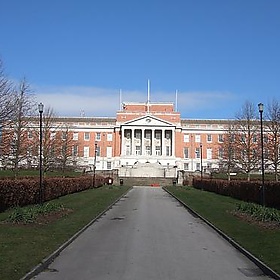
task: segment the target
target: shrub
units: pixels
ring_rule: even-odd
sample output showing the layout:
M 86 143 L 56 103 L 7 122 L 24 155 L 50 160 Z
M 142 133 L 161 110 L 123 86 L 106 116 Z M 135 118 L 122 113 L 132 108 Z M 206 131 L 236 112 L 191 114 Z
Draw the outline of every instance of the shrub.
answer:
M 252 203 L 246 203 L 242 202 L 244 203 L 238 203 L 237 206 L 236 210 L 240 212 L 248 214 L 258 221 L 269 222 L 275 222 L 280 223 L 280 211 L 276 209 L 266 207 Z
M 26 223 L 24 224 L 36 222 L 35 221 L 39 214 L 47 214 L 58 210 L 63 209 L 63 206 L 58 204 L 52 203 L 45 203 L 47 204 L 39 205 L 35 205 L 31 207 L 21 208 L 23 207 L 16 207 L 9 216 L 7 220 L 8 222 L 17 223 Z
M 223 195 L 230 196 L 234 198 L 248 202 L 260 203 L 262 200 L 262 196 L 261 198 L 262 192 L 261 183 L 256 181 L 251 182 L 238 180 L 231 181 L 223 180 L 204 179 L 202 180 L 198 179 L 194 179 L 193 186 L 196 188 L 201 189 Z M 265 201 L 267 206 L 280 209 L 280 182 L 265 182 Z
M 38 178 L 27 178 L 29 179 L 14 180 L 8 179 L 0 180 L 0 211 L 6 210 L 7 208 L 35 204 L 39 202 L 39 193 L 40 187 Z M 43 200 L 47 201 L 69 194 L 82 191 L 93 187 L 93 176 L 80 176 L 82 177 L 68 178 L 48 178 L 44 179 L 42 187 L 43 191 Z M 100 187 L 104 184 L 105 180 L 102 176 L 96 176 L 95 187 Z

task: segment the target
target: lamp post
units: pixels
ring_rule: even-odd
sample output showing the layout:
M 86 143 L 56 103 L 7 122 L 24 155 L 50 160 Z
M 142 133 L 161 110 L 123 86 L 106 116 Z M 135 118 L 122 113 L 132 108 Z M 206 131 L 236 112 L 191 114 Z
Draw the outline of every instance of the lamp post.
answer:
M 261 133 L 261 160 L 262 178 L 262 188 L 261 186 L 262 192 L 262 205 L 265 206 L 265 193 L 264 176 L 264 153 L 263 136 L 263 109 L 264 105 L 261 103 L 259 103 L 258 106 L 260 115 Z
M 201 180 L 203 177 L 203 173 L 202 158 L 202 143 L 200 143 L 200 168 L 201 166 L 200 170 L 201 174 Z
M 39 143 L 40 141 L 39 162 L 40 178 L 39 195 L 39 201 L 41 205 L 43 202 L 43 185 L 42 168 L 42 115 L 44 107 L 43 103 L 39 103 L 38 106 L 38 108 L 40 116 L 40 128 Z
M 95 147 L 94 158 L 94 168 L 93 172 L 94 170 L 93 179 L 93 187 L 95 187 L 96 172 L 96 165 L 97 151 L 97 143 L 95 143 Z

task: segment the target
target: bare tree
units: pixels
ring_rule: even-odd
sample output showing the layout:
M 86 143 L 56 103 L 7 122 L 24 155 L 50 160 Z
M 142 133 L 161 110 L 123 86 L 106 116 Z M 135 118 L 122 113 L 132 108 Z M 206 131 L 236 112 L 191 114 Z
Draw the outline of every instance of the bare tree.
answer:
M 16 104 L 15 94 L 14 87 L 12 83 L 6 76 L 4 72 L 3 64 L 0 58 L 0 129 L 2 128 L 5 123 L 9 120 L 13 118 L 15 108 Z
M 61 148 L 61 150 L 59 154 L 58 155 L 58 162 L 63 172 L 65 172 L 67 165 L 70 165 L 71 163 L 72 158 L 73 154 L 72 150 L 74 145 L 73 137 L 73 133 L 70 129 L 70 128 L 69 124 L 65 124 L 62 128 L 61 126 L 61 132 L 58 139 L 58 144 Z
M 250 102 L 246 101 L 243 106 L 241 110 L 236 119 L 237 123 L 237 129 L 238 133 L 235 134 L 235 158 L 236 162 L 241 169 L 247 174 L 247 180 L 250 181 L 250 176 L 252 171 L 258 168 L 259 164 L 260 156 L 259 158 L 260 152 L 260 144 L 258 140 L 258 125 L 256 121 L 257 117 L 256 109 L 254 105 Z
M 280 158 L 279 154 L 280 150 L 280 104 L 277 100 L 273 100 L 269 105 L 268 103 L 268 113 L 266 114 L 267 122 L 265 122 L 265 126 L 267 129 L 267 134 L 265 138 L 266 153 L 268 162 L 271 162 L 271 166 L 273 167 L 275 178 L 276 181 L 278 181 L 278 171 L 280 163 Z
M 220 163 L 226 170 L 229 182 L 231 178 L 231 175 L 230 175 L 232 171 L 236 165 L 235 160 L 235 147 L 236 129 L 236 125 L 233 121 L 229 121 L 224 134 L 224 140 L 220 145 L 219 149 L 221 149 L 223 153 L 218 156 L 221 158 Z
M 59 145 L 57 139 L 56 133 L 57 133 L 59 129 L 58 125 L 56 125 L 55 120 L 55 114 L 53 109 L 49 107 L 44 111 L 43 116 L 43 142 L 42 140 L 43 148 L 43 161 L 44 173 L 55 166 L 57 149 L 58 149 Z
M 13 168 L 15 177 L 18 175 L 18 170 L 21 163 L 26 163 L 29 155 L 28 151 L 31 144 L 28 137 L 28 116 L 31 116 L 34 111 L 35 103 L 29 85 L 25 78 L 20 82 L 18 90 L 15 93 L 15 107 L 13 113 L 14 114 L 13 119 L 9 120 L 9 125 L 5 127 L 5 136 L 2 145 L 8 145 L 9 147 L 3 149 L 2 158 L 3 156 L 12 168 Z

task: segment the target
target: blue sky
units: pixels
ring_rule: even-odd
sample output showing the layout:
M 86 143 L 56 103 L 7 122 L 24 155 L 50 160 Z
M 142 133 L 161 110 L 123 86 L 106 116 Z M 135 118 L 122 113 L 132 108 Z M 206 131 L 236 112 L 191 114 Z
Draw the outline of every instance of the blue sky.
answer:
M 10 78 L 17 80 L 26 77 L 36 94 L 38 101 L 52 107 L 59 116 L 79 116 L 82 110 L 86 116 L 114 116 L 119 106 L 119 91 L 122 90 L 122 101 L 144 102 L 147 98 L 147 79 L 151 81 L 151 101 L 175 101 L 175 91 L 178 90 L 178 108 L 183 118 L 233 119 L 246 100 L 257 104 L 262 101 L 265 105 L 275 99 L 280 100 L 280 0 L 174 0 L 170 1 L 148 0 L 58 0 L 54 1 L 36 0 L 0 0 L 0 56 L 4 63 L 6 72 Z

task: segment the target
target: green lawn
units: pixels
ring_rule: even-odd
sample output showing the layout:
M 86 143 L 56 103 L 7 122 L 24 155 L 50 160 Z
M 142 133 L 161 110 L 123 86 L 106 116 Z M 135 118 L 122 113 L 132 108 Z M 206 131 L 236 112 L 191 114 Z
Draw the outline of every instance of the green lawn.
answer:
M 232 211 L 236 209 L 236 204 L 241 201 L 209 192 L 203 191 L 188 187 L 169 187 L 168 190 L 185 203 L 192 209 L 205 218 L 217 227 L 258 258 L 279 274 L 280 272 L 280 228 L 276 229 L 265 229 L 254 224 L 251 224 L 238 218 L 232 214 Z
M 34 224 L 22 225 L 5 224 L 3 222 L 11 212 L 11 210 L 0 214 L 0 268 L 1 280 L 6 280 L 20 279 L 35 266 L 39 264 L 42 260 L 53 252 L 61 245 L 87 224 L 94 218 L 128 190 L 128 187 L 105 186 L 97 189 L 91 189 L 83 192 L 77 193 L 59 198 L 55 202 L 63 205 L 64 207 L 72 210 L 72 212 L 61 218 L 50 223 L 43 225 Z

